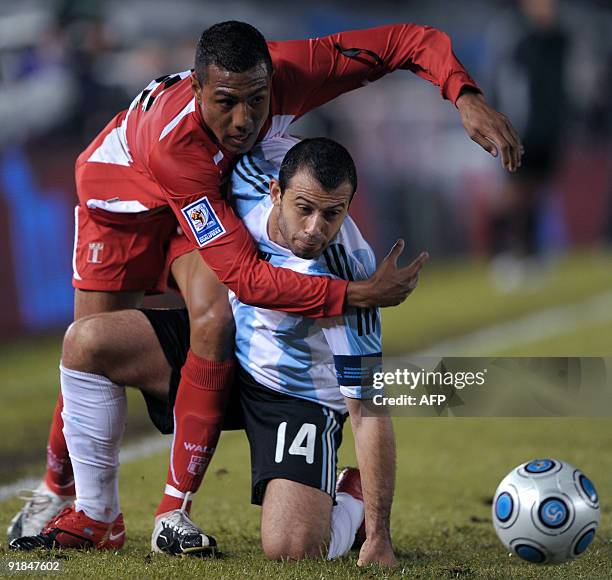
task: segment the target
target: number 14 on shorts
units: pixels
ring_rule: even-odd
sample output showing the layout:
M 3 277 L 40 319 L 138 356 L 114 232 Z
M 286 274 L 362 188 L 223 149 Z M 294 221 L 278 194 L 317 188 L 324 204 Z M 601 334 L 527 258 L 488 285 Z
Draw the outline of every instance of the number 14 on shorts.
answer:
M 316 425 L 311 423 L 304 423 L 299 430 L 291 443 L 287 452 L 289 455 L 304 456 L 307 463 L 313 464 L 314 458 L 316 435 Z M 277 431 L 277 436 L 275 458 L 275 463 L 281 463 L 284 457 L 286 442 L 286 436 L 287 422 L 285 421 L 279 424 Z

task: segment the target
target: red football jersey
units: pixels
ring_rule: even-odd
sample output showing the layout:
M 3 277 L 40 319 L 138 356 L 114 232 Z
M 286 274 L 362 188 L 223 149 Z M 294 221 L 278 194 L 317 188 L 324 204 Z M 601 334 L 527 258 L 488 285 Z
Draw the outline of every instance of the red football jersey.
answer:
M 219 145 L 204 124 L 190 84 L 190 70 L 153 80 L 134 100 L 128 109 L 118 114 L 77 159 L 77 178 L 80 202 L 91 210 L 121 213 L 137 213 L 163 206 L 171 207 L 185 232 L 221 281 L 234 291 L 244 303 L 316 317 L 337 315 L 342 312 L 347 282 L 302 275 L 287 269 L 273 267 L 258 258 L 255 246 L 247 230 L 221 195 L 220 183 L 230 169 L 232 155 Z M 283 134 L 296 118 L 339 95 L 376 80 L 397 69 L 407 69 L 441 87 L 443 97 L 455 102 L 464 86 L 478 88 L 453 53 L 448 35 L 431 28 L 409 23 L 341 33 L 322 38 L 268 43 L 273 63 L 270 114 L 258 139 L 267 139 Z

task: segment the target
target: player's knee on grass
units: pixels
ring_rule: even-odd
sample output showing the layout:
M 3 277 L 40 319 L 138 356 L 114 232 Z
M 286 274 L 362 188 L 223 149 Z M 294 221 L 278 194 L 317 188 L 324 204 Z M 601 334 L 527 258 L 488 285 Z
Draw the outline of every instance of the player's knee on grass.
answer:
M 270 481 L 266 489 L 262 509 L 261 533 L 262 545 L 265 556 L 272 560 L 298 560 L 306 558 L 320 558 L 325 557 L 329 543 L 332 502 L 331 497 L 320 490 L 295 482 L 283 479 L 275 479 Z

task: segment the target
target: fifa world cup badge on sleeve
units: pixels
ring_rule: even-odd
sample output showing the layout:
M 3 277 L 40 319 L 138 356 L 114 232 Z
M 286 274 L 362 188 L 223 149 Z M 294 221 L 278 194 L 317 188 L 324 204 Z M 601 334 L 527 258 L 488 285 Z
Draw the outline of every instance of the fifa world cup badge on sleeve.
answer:
M 212 207 L 207 197 L 205 196 L 185 207 L 181 210 L 188 224 L 200 247 L 204 246 L 225 233 L 225 229 Z

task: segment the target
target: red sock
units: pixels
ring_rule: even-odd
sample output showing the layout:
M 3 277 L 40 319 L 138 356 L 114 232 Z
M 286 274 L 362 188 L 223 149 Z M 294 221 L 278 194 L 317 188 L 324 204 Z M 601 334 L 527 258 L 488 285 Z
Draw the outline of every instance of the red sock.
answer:
M 182 371 L 174 409 L 175 427 L 172 451 L 165 492 L 155 515 L 181 508 L 185 492 L 196 492 L 201 483 L 218 441 L 229 396 L 235 364 L 234 360 L 219 362 L 210 361 L 199 357 L 190 350 Z
M 75 495 L 73 472 L 66 443 L 63 432 L 63 420 L 61 414 L 63 407 L 63 399 L 60 393 L 55 407 L 48 440 L 47 451 L 47 465 L 44 479 L 46 484 L 55 494 L 68 496 Z

